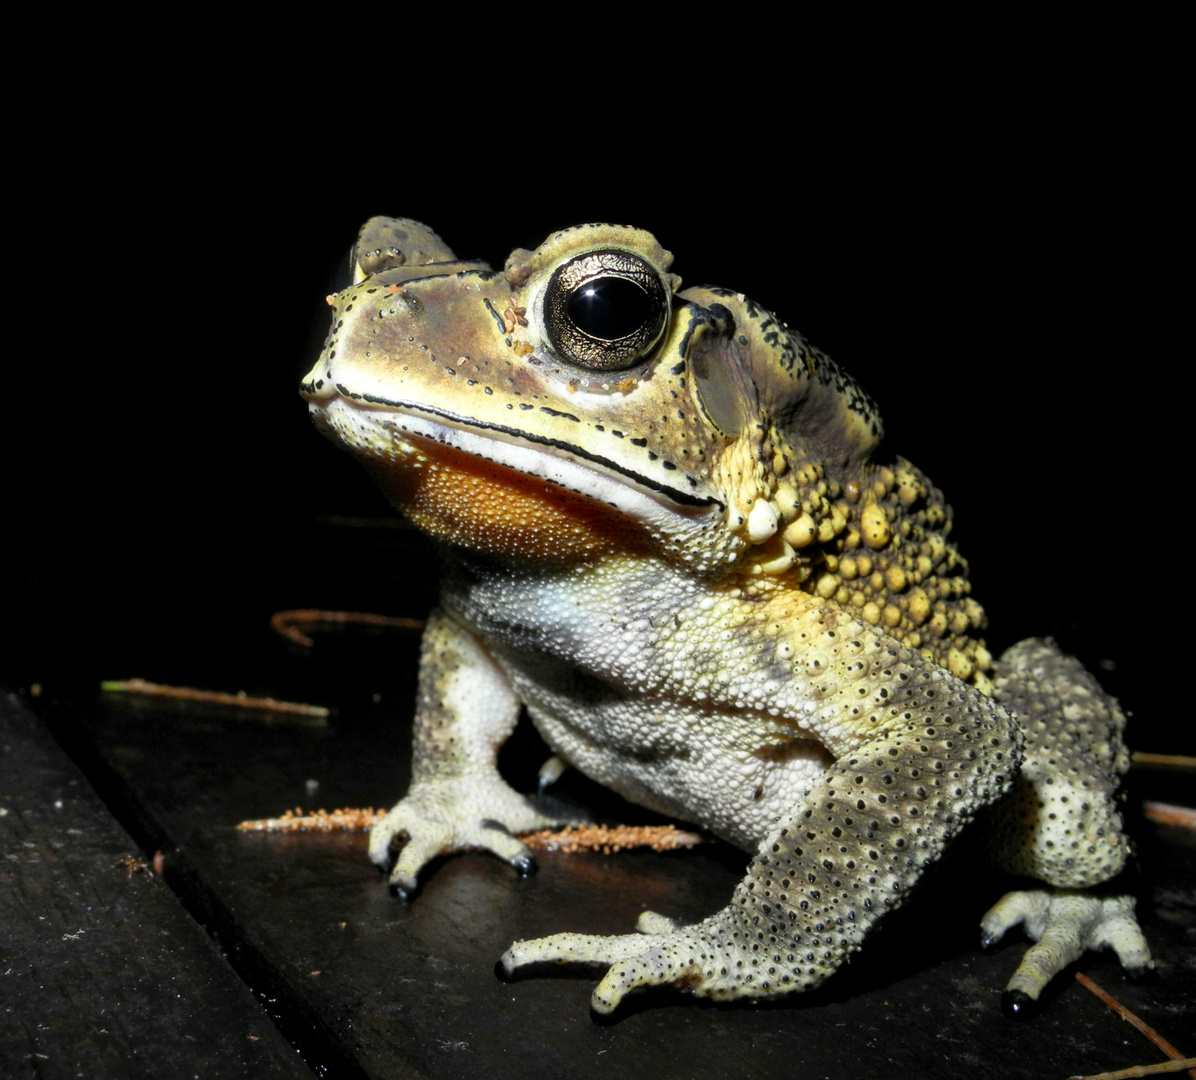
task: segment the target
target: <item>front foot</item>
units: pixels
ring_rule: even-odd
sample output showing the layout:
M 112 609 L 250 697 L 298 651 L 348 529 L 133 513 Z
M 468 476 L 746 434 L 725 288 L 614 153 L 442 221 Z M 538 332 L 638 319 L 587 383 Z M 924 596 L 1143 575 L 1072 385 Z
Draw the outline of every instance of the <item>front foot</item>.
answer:
M 409 792 L 371 831 L 368 857 L 383 870 L 391 866 L 393 843 L 403 843 L 389 876 L 389 887 L 396 896 L 406 901 L 414 894 L 421 870 L 437 856 L 465 850 L 484 850 L 493 853 L 526 877 L 535 870 L 534 853 L 513 834 L 565 824 L 547 817 L 500 781 L 489 784 L 477 777 L 414 783 Z
M 1002 1005 L 1007 1015 L 1020 1018 L 1029 1013 L 1050 980 L 1089 949 L 1113 948 L 1126 972 L 1135 978 L 1154 968 L 1149 949 L 1134 915 L 1134 899 L 1128 895 L 1104 896 L 1070 890 L 1041 889 L 1010 892 L 985 914 L 981 923 L 983 948 L 992 946 L 1012 927 L 1020 923 L 1034 942 L 1006 987 Z

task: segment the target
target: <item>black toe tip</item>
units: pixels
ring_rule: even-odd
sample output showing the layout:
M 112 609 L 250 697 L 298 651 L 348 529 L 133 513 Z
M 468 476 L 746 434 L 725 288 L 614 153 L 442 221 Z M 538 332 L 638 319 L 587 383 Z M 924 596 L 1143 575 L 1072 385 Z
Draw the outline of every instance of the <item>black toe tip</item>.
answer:
M 1138 967 L 1128 967 L 1124 969 L 1126 978 L 1131 982 L 1138 984 L 1151 983 L 1157 980 L 1158 976 L 1157 968 L 1152 964 L 1149 963 Z
M 517 858 L 511 861 L 511 866 L 516 870 L 520 877 L 525 878 L 529 877 L 536 873 L 538 867 L 535 859 L 532 855 L 528 854 L 517 857 Z
M 1037 1001 L 1021 990 L 1007 990 L 1002 997 L 1002 1010 L 1007 1018 L 1020 1020 L 1025 1019 L 1033 1013 L 1037 1005 Z
M 398 883 L 391 882 L 388 887 L 392 896 L 405 903 L 410 902 L 415 892 Z
M 995 948 L 999 939 L 997 936 L 987 931 L 982 931 L 980 937 L 980 946 L 981 950 L 987 953 L 992 952 Z

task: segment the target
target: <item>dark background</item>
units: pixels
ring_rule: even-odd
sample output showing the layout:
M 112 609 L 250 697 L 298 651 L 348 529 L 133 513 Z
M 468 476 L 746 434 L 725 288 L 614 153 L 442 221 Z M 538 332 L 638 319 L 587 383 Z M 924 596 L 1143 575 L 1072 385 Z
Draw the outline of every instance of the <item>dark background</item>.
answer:
M 685 283 L 733 286 L 761 301 L 851 371 L 881 404 L 890 447 L 914 460 L 947 494 L 996 650 L 1030 634 L 1053 634 L 1095 668 L 1134 712 L 1137 748 L 1192 752 L 1191 724 L 1178 731 L 1146 695 L 1159 655 L 1172 655 L 1174 552 L 1179 400 L 1186 395 L 1172 359 L 1179 347 L 1170 252 L 1179 207 L 1168 141 L 1117 98 L 1020 104 L 981 94 L 967 99 L 885 104 L 837 124 L 816 113 L 679 103 L 648 120 L 648 139 L 617 146 L 621 114 L 599 129 L 576 122 L 520 124 L 500 112 L 458 115 L 445 105 L 374 110 L 368 139 L 356 124 L 312 119 L 309 130 L 275 129 L 266 113 L 219 124 L 202 111 L 166 131 L 111 125 L 108 186 L 40 194 L 34 274 L 9 385 L 10 620 L 17 633 L 0 666 L 8 684 L 89 687 L 98 679 L 129 676 L 266 691 L 249 645 L 275 608 L 317 606 L 418 615 L 428 589 L 429 564 L 402 565 L 385 551 L 345 566 L 319 540 L 330 515 L 385 516 L 388 510 L 354 463 L 314 433 L 295 387 L 318 353 L 326 326 L 325 295 L 346 283 L 346 253 L 362 220 L 379 212 L 428 222 L 464 257 L 501 261 L 561 226 L 602 219 L 649 228 L 673 253 Z M 398 594 L 393 581 L 414 569 L 419 600 Z

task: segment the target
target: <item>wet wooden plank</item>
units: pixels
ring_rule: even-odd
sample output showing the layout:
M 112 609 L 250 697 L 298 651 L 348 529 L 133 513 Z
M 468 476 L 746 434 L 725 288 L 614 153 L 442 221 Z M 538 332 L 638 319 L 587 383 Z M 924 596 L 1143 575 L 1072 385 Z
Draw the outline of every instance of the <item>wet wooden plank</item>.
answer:
M 282 1078 L 311 1076 L 307 1068 L 203 932 L 156 875 L 140 867 L 138 846 L 110 815 L 81 772 L 58 747 L 38 719 L 7 694 L 0 701 L 0 913 L 0 1060 L 4 1076 L 74 1077 L 257 1076 Z

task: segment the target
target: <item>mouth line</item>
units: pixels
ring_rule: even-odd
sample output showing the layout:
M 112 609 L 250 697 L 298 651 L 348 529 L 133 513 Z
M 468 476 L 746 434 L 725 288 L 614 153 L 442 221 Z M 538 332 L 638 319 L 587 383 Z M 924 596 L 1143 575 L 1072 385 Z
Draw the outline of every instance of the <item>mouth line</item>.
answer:
M 523 473 L 536 476 L 621 509 L 629 509 L 611 498 L 614 483 L 626 494 L 629 484 L 656 505 L 688 517 L 695 512 L 713 509 L 726 510 L 722 501 L 711 496 L 698 496 L 659 481 L 567 441 L 538 435 L 509 426 L 480 421 L 422 403 L 354 392 L 339 383 L 335 386 L 343 400 L 391 409 L 411 422 L 403 426 L 391 421 L 389 427 L 459 449 Z

